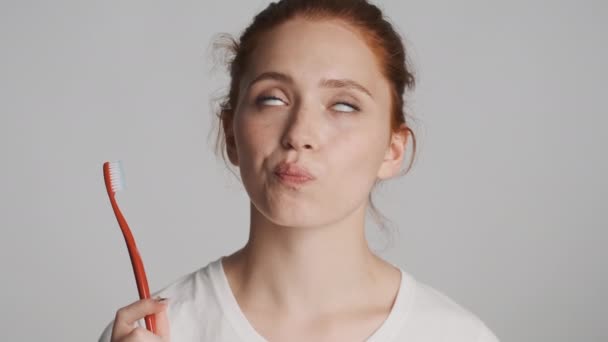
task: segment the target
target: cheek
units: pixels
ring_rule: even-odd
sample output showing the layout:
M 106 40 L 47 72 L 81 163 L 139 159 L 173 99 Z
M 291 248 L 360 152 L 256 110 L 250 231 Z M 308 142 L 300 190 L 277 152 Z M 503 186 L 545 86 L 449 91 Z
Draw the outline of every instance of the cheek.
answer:
M 343 166 L 354 171 L 368 173 L 372 169 L 377 168 L 383 157 L 384 150 L 382 146 L 385 138 L 381 133 L 381 128 L 370 122 L 348 131 L 344 131 L 337 135 L 335 137 L 330 145 L 333 146 L 332 150 L 333 158 L 340 161 Z
M 235 122 L 235 137 L 237 141 L 237 147 L 244 158 L 254 157 L 263 150 L 265 145 L 269 141 L 268 137 L 269 133 L 269 126 L 263 122 L 259 122 L 259 120 L 252 120 L 251 118 L 243 117 L 239 117 Z
M 234 127 L 237 150 L 239 155 L 239 168 L 243 182 L 249 187 L 258 187 L 262 181 L 267 175 L 265 174 L 267 166 L 266 164 L 268 156 L 276 149 L 275 143 L 276 139 L 276 125 L 273 125 L 266 121 L 248 117 L 241 116 L 235 120 L 235 126 Z
M 328 159 L 333 164 L 328 169 L 333 170 L 332 178 L 343 188 L 348 192 L 356 188 L 356 191 L 368 191 L 375 180 L 380 162 L 383 157 L 382 152 L 379 147 L 378 138 L 374 138 L 361 132 L 351 132 L 353 134 L 343 135 L 336 139 L 332 143 L 332 152 Z

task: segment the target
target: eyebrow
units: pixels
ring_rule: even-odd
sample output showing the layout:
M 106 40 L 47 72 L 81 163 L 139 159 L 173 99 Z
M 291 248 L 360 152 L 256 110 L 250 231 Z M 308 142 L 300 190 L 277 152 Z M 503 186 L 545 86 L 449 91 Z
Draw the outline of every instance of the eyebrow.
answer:
M 355 81 L 350 79 L 323 79 L 319 82 L 319 86 L 325 88 L 341 88 L 354 89 L 362 92 L 373 98 L 371 92 L 363 86 Z M 256 77 L 251 81 L 247 87 L 247 90 L 254 84 L 260 81 L 265 80 L 275 80 L 291 84 L 295 83 L 292 77 L 283 73 L 270 71 L 262 73 Z

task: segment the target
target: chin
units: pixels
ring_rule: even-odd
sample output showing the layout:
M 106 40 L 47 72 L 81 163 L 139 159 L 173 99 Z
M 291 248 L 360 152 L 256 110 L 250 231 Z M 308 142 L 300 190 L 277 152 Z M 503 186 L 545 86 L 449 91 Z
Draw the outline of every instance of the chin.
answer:
M 294 227 L 304 227 L 319 225 L 319 219 L 323 215 L 313 208 L 309 206 L 292 206 L 282 205 L 283 206 L 269 208 L 262 213 L 268 220 L 278 225 Z
M 311 203 L 299 203 L 291 202 L 291 205 L 287 204 L 288 200 L 285 200 L 278 203 L 270 203 L 266 202 L 262 205 L 257 205 L 253 201 L 254 209 L 267 220 L 274 224 L 286 227 L 301 228 L 311 228 L 322 225 L 326 222 L 325 216 L 328 213 L 324 213 L 317 205 L 308 205 Z

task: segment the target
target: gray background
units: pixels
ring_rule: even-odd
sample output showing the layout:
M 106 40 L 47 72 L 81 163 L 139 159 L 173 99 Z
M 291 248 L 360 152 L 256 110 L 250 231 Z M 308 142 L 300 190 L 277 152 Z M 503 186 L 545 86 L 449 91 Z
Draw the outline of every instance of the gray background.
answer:
M 2 1 L 0 8 L 0 91 L 1 211 L 0 266 L 2 273 L 0 320 L 3 341 L 95 341 L 118 308 L 138 299 L 127 251 L 104 189 L 101 167 L 105 160 L 123 159 L 128 189 L 117 197 L 139 244 L 153 291 L 241 246 L 247 237 L 248 199 L 244 190 L 212 152 L 214 122 L 209 100 L 227 88 L 227 76 L 221 68 L 213 72 L 209 48 L 212 36 L 220 32 L 239 33 L 268 1 Z M 377 207 L 394 222 L 394 245 L 381 254 L 477 314 L 504 341 L 606 341 L 607 233 L 608 164 L 606 158 L 608 120 L 606 103 L 608 7 L 604 1 L 418 1 L 377 1 L 404 35 L 420 81 L 408 108 L 414 117 L 420 145 L 417 163 L 410 174 L 387 183 L 374 194 Z M 370 220 L 369 235 L 374 246 L 382 246 L 382 237 Z

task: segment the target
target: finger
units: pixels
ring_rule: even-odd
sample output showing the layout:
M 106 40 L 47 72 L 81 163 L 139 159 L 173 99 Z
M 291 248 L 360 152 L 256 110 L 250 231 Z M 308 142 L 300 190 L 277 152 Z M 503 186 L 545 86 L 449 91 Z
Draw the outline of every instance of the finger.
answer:
M 115 317 L 112 334 L 112 340 L 118 340 L 126 336 L 133 331 L 136 326 L 135 322 L 143 318 L 148 315 L 161 311 L 165 306 L 165 304 L 161 303 L 154 299 L 143 299 L 132 303 L 118 310 Z
M 161 342 L 161 338 L 157 336 L 150 331 L 145 328 L 141 327 L 137 327 L 130 332 L 125 338 L 120 340 L 120 342 Z
M 156 334 L 161 337 L 163 341 L 170 341 L 170 326 L 168 316 L 168 305 L 165 305 L 165 309 L 161 311 L 156 314 Z M 167 303 L 166 299 L 164 302 Z

